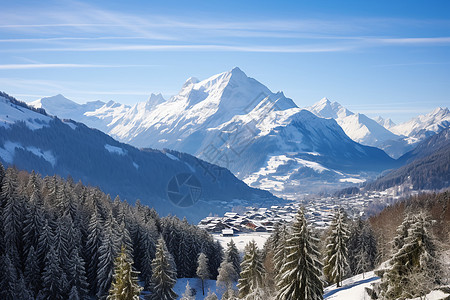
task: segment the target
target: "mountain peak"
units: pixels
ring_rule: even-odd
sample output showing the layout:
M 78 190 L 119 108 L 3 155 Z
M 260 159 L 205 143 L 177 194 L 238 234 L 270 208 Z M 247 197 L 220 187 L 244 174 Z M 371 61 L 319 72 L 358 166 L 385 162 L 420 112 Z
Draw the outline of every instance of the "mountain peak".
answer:
M 198 78 L 194 77 L 189 77 L 185 82 L 183 85 L 183 88 L 189 86 L 193 84 L 199 83 L 200 82 Z
M 162 95 L 161 93 L 156 94 L 152 93 L 146 103 L 146 107 L 149 108 L 155 107 L 156 106 L 166 101 Z

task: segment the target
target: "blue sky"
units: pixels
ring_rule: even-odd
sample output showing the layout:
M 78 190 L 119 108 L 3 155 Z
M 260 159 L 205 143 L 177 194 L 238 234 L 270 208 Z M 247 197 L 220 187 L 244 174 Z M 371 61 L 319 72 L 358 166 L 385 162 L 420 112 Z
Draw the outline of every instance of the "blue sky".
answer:
M 45 1 L 26 1 L 16 0 L 3 2 L 0 14 L 0 90 L 27 101 L 60 93 L 80 103 L 93 100 L 112 100 L 129 104 L 146 100 L 151 93 L 161 92 L 166 97 L 177 93 L 186 79 L 192 76 L 202 79 L 238 66 L 249 76 L 258 80 L 275 92 L 281 90 L 301 107 L 311 105 L 324 97 L 337 101 L 353 111 L 392 118 L 396 122 L 402 122 L 420 113 L 427 113 L 437 106 L 448 107 L 450 102 L 450 1 L 204 1 Z

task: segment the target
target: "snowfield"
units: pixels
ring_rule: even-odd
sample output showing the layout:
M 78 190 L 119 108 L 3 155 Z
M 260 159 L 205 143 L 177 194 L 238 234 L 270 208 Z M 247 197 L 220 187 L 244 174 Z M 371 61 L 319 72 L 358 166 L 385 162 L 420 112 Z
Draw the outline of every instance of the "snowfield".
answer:
M 264 232 L 260 232 L 256 233 L 244 233 L 236 235 L 232 237 L 224 237 L 219 234 L 213 234 L 214 239 L 220 242 L 221 246 L 225 249 L 227 248 L 227 245 L 232 239 L 236 245 L 236 246 L 240 252 L 243 252 L 245 247 L 250 241 L 254 240 L 256 243 L 259 249 L 262 249 L 266 240 L 268 239 L 271 234 L 272 233 Z
M 371 287 L 372 284 L 381 280 L 372 271 L 364 274 L 360 274 L 353 277 L 347 279 L 343 281 L 342 287 L 336 288 L 336 284 L 329 286 L 324 289 L 324 299 L 343 300 L 353 300 L 370 299 L 365 290 L 366 287 Z

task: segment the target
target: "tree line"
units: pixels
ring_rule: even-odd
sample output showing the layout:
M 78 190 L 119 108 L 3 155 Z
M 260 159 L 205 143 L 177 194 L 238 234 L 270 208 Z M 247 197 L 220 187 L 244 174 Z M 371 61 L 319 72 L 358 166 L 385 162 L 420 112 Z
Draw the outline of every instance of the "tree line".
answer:
M 216 276 L 220 261 L 221 246 L 206 231 L 175 217 L 160 218 L 154 209 L 141 205 L 138 200 L 133 207 L 117 197 L 113 200 L 97 188 L 85 186 L 70 179 L 64 180 L 56 176 L 48 176 L 44 178 L 35 173 L 20 172 L 14 168 L 4 169 L 0 163 L 0 270 L 0 299 L 88 299 L 93 298 L 104 299 L 108 296 L 114 276 L 114 269 L 123 247 L 126 261 L 132 261 L 132 269 L 137 272 L 139 280 L 146 290 L 152 290 L 153 261 L 157 253 L 158 240 L 167 241 L 167 246 L 176 264 L 175 276 L 194 276 L 197 268 L 195 263 L 200 252 L 208 257 L 211 276 Z

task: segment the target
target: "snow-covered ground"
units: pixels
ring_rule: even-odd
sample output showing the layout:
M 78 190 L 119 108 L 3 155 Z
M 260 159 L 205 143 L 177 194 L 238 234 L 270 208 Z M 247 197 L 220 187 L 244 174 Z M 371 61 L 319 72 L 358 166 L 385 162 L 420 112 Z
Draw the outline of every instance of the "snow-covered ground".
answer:
M 207 295 L 209 289 L 217 295 L 219 299 L 221 298 L 223 291 L 216 286 L 216 280 L 205 280 L 205 295 L 202 294 L 202 289 L 201 280 L 197 278 L 179 278 L 173 290 L 177 293 L 178 297 L 177 299 L 180 299 L 184 292 L 186 287 L 187 281 L 189 281 L 190 287 L 196 291 L 195 300 L 203 300 Z
M 324 299 L 343 300 L 357 300 L 370 299 L 365 290 L 366 287 L 371 287 L 371 284 L 380 280 L 374 273 L 373 271 L 364 274 L 360 274 L 353 277 L 347 279 L 343 281 L 342 287 L 336 288 L 335 284 L 325 288 L 324 293 Z
M 232 237 L 224 237 L 219 234 L 213 234 L 214 239 L 220 242 L 220 243 L 225 250 L 227 248 L 227 244 L 233 239 L 234 242 L 239 251 L 242 252 L 244 251 L 244 248 L 247 243 L 253 240 L 255 241 L 259 249 L 262 249 L 266 240 L 270 237 L 270 233 L 266 232 L 258 232 L 254 233 L 244 233 L 236 235 Z

